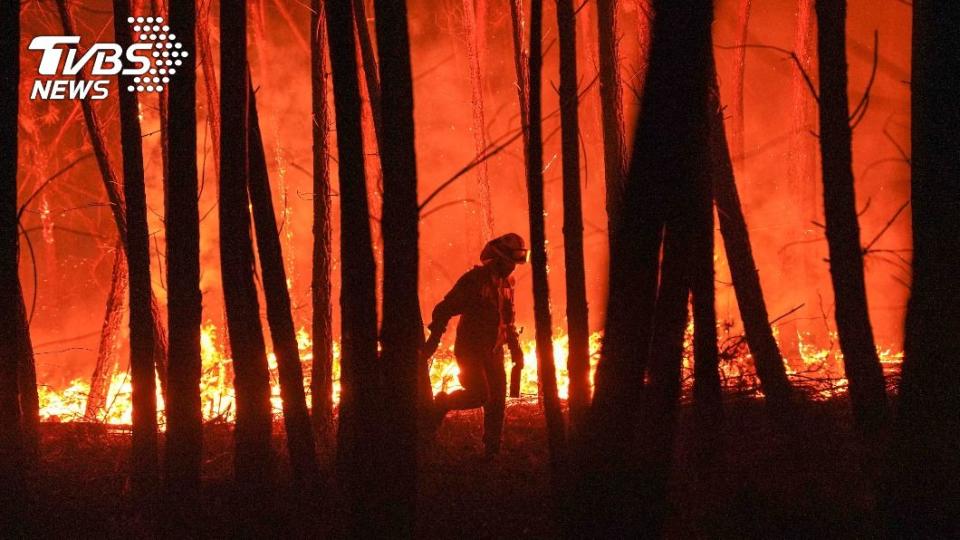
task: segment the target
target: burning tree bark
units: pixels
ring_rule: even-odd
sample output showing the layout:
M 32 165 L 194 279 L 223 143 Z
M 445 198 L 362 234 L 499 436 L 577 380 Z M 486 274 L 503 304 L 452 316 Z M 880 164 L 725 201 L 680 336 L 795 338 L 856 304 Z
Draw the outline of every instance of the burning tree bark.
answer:
M 269 376 L 257 294 L 253 276 L 254 262 L 248 206 L 249 156 L 248 118 L 250 113 L 249 92 L 247 75 L 246 0 L 221 2 L 221 93 L 220 97 L 222 129 L 219 210 L 221 274 L 235 377 L 236 403 L 236 439 L 235 472 L 247 498 L 261 497 L 263 488 L 270 484 L 272 465 L 271 433 L 272 427 Z
M 792 392 L 778 345 L 772 331 L 756 264 L 752 251 L 749 234 L 738 192 L 723 123 L 723 111 L 720 104 L 718 83 L 714 77 L 710 94 L 709 111 L 710 132 L 709 147 L 711 155 L 710 167 L 714 185 L 714 195 L 721 232 L 745 334 L 765 396 L 775 408 L 781 408 L 788 403 Z
M 820 87 L 819 106 L 820 124 L 820 140 L 827 239 L 830 259 L 829 263 L 836 307 L 835 317 L 856 420 L 862 428 L 876 427 L 884 419 L 886 406 L 885 381 L 874 343 L 867 306 L 862 252 L 851 161 L 851 131 L 847 92 L 847 67 L 845 47 L 846 0 L 816 0 Z
M 684 269 L 689 245 L 695 240 L 687 195 L 701 196 L 707 182 L 697 180 L 707 169 L 706 147 L 707 76 L 713 3 L 708 0 L 668 1 L 655 1 L 650 57 L 621 214 L 611 245 L 610 288 L 604 343 L 596 375 L 595 395 L 585 434 L 578 447 L 579 469 L 575 484 L 572 522 L 593 536 L 600 530 L 622 535 L 659 536 L 663 518 L 665 482 L 671 463 L 673 429 L 690 277 Z M 645 369 L 649 366 L 650 390 L 638 419 Z M 661 245 L 663 249 L 663 264 L 660 268 Z
M 418 291 L 418 227 L 417 172 L 414 140 L 413 93 L 406 1 L 375 0 L 376 34 L 380 50 L 380 69 L 383 133 L 381 152 L 384 187 L 382 228 L 384 256 L 383 309 L 381 368 L 385 379 L 385 406 L 380 420 L 385 428 L 381 447 L 383 496 L 370 525 L 400 536 L 413 536 L 415 528 L 417 489 L 417 453 L 418 381 L 420 377 L 420 349 L 423 337 Z
M 18 0 L 5 0 L 0 7 L 5 15 L 0 21 L 0 89 L 8 98 L 0 101 L 0 152 L 5 156 L 0 162 L 0 483 L 4 486 L 0 493 L 0 526 L 11 533 L 26 532 L 22 513 L 25 508 L 26 487 L 24 473 L 25 458 L 24 445 L 24 424 L 28 421 L 21 412 L 22 394 L 31 390 L 20 386 L 19 375 L 21 363 L 32 362 L 32 352 L 18 271 L 19 247 L 17 195 L 19 90 L 20 4 Z
M 169 325 L 169 387 L 165 402 L 167 425 L 164 462 L 165 521 L 173 533 L 196 533 L 198 525 L 195 517 L 199 503 L 202 433 L 202 421 L 200 395 L 201 359 L 200 341 L 202 313 L 202 299 L 200 289 L 200 233 L 198 195 L 196 113 L 196 61 L 186 61 L 169 84 L 168 99 L 168 150 L 170 155 L 164 197 L 166 242 L 167 302 Z M 196 6 L 193 0 L 171 2 L 169 26 L 188 51 L 196 50 Z
M 571 422 L 577 427 L 581 424 L 590 401 L 589 360 L 589 332 L 584 260 L 582 207 L 580 181 L 579 137 L 576 30 L 573 0 L 557 0 L 557 16 L 560 45 L 560 95 L 563 189 L 563 215 L 564 251 L 566 278 L 566 308 L 569 342 L 568 368 L 569 372 L 569 402 Z
M 907 313 L 903 371 L 899 407 L 883 500 L 890 536 L 946 537 L 956 534 L 957 503 L 960 499 L 956 479 L 960 473 L 960 423 L 956 414 L 960 407 L 960 368 L 956 361 L 960 354 L 960 284 L 955 275 L 960 262 L 960 146 L 956 134 L 960 113 L 956 105 L 956 89 L 960 83 L 960 66 L 956 54 L 960 44 L 956 30 L 960 22 L 960 5 L 919 0 L 913 3 L 912 97 L 911 104 L 913 243 L 913 279 Z
M 341 389 L 337 457 L 337 467 L 344 485 L 344 492 L 349 494 L 349 530 L 362 530 L 364 516 L 368 513 L 373 482 L 370 477 L 374 472 L 370 466 L 375 450 L 371 445 L 377 394 L 376 374 L 377 344 L 376 274 L 372 248 L 366 187 L 361 116 L 361 103 L 353 32 L 339 31 L 328 33 L 333 81 L 339 168 L 341 256 Z M 353 28 L 353 14 L 349 4 L 342 0 L 326 0 L 326 10 L 330 28 Z
M 120 123 L 123 160 L 123 182 L 127 213 L 126 260 L 128 269 L 129 293 L 130 364 L 132 385 L 133 419 L 132 455 L 131 463 L 134 493 L 149 504 L 156 500 L 159 479 L 156 388 L 154 353 L 156 348 L 153 329 L 157 326 L 151 304 L 152 292 L 150 269 L 150 247 L 140 126 L 137 93 L 120 90 Z M 131 13 L 129 0 L 114 0 L 114 29 L 116 42 L 125 49 L 131 45 L 132 39 L 127 19 Z M 131 76 L 121 75 L 119 79 L 121 89 L 134 83 Z M 118 261 L 122 260 L 122 253 L 118 250 Z
M 249 184 L 248 188 L 254 223 L 268 322 L 278 366 L 281 396 L 288 450 L 295 479 L 302 486 L 311 488 L 318 475 L 313 433 L 306 401 L 296 331 L 293 320 L 281 245 L 271 196 L 269 178 L 252 81 L 248 80 L 249 88 Z
M 327 434 L 331 426 L 333 409 L 332 392 L 333 343 L 331 275 L 332 262 L 331 240 L 332 234 L 328 144 L 327 82 L 325 69 L 326 19 L 324 4 L 321 0 L 311 0 L 311 80 L 313 183 L 313 225 L 312 316 L 313 361 L 311 376 L 311 397 L 314 426 L 319 434 Z
M 565 430 L 558 394 L 553 353 L 552 332 L 547 271 L 547 255 L 545 241 L 542 129 L 541 106 L 542 50 L 542 0 L 532 0 L 529 67 L 529 144 L 526 155 L 527 169 L 527 182 L 534 306 L 539 391 L 545 413 L 551 466 L 554 482 L 558 481 L 564 448 Z
M 619 53 L 616 17 L 617 9 L 617 0 L 597 0 L 598 26 L 600 88 L 606 186 L 606 203 L 608 218 L 608 233 L 612 242 L 614 229 L 617 222 L 625 188 L 626 156 L 623 128 L 623 118 L 619 64 Z

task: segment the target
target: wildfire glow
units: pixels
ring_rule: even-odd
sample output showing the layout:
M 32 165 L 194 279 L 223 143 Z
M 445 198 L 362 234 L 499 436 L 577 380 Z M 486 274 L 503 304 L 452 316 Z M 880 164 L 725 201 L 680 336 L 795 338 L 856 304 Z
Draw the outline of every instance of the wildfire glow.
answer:
M 201 405 L 204 419 L 209 422 L 229 422 L 234 420 L 235 408 L 232 362 L 225 351 L 215 325 L 207 324 L 202 327 L 201 338 L 202 371 L 201 378 Z M 787 372 L 795 384 L 809 390 L 814 399 L 829 399 L 846 392 L 847 381 L 843 373 L 842 355 L 836 345 L 826 349 L 818 348 L 798 335 L 801 366 L 786 364 Z M 720 343 L 720 360 L 721 380 L 726 390 L 739 392 L 754 397 L 762 397 L 750 353 L 742 339 L 738 335 Z M 57 389 L 40 386 L 41 419 L 48 421 L 76 421 L 85 419 L 90 384 L 86 379 L 76 379 L 67 388 Z M 106 424 L 129 425 L 132 419 L 131 384 L 128 372 L 114 373 L 110 382 L 104 409 L 96 415 L 95 420 Z M 431 365 L 430 376 L 434 393 L 459 389 L 458 370 L 451 348 L 438 350 Z M 525 360 L 521 381 L 521 393 L 526 397 L 535 397 L 538 392 L 536 345 L 532 339 L 522 344 Z M 564 399 L 568 396 L 568 337 L 563 333 L 557 333 L 553 341 L 559 396 Z M 312 341 L 306 330 L 300 328 L 297 337 L 308 396 L 310 392 L 310 375 L 313 358 Z M 693 327 L 691 322 L 686 329 L 684 344 L 683 375 L 685 386 L 692 382 L 693 363 L 692 346 Z M 271 399 L 275 415 L 281 415 L 280 389 L 275 355 L 270 351 L 268 358 L 271 376 Z M 340 394 L 340 345 L 335 342 L 333 353 L 333 401 L 338 402 Z M 902 353 L 884 349 L 877 349 L 885 371 L 895 371 L 902 361 Z M 590 336 L 591 366 L 591 382 L 599 356 L 602 334 L 597 332 Z M 163 400 L 158 384 L 157 398 L 161 427 L 163 423 Z M 507 354 L 505 360 L 508 372 L 512 362 Z M 830 335 L 831 340 L 836 343 L 836 335 Z

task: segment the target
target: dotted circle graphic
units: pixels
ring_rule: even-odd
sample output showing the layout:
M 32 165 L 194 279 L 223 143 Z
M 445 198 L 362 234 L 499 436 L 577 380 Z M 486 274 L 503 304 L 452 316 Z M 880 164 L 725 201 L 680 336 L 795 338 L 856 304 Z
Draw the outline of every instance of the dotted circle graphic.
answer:
M 163 92 L 170 80 L 170 76 L 175 74 L 176 70 L 173 66 L 179 67 L 189 55 L 188 51 L 184 50 L 182 45 L 170 31 L 170 27 L 164 23 L 163 17 L 129 17 L 127 21 L 140 42 L 151 45 L 151 64 L 147 74 L 133 78 L 134 85 L 127 86 L 127 91 L 134 92 Z

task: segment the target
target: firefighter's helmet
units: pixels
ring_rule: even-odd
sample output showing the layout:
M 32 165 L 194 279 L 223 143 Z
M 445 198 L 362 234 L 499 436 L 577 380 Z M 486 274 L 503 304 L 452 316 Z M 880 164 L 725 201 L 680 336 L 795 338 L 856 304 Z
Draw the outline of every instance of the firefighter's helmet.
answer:
M 528 261 L 529 251 L 526 247 L 523 238 L 514 233 L 509 233 L 489 241 L 483 249 L 480 258 L 484 261 L 500 258 L 518 264 L 523 264 Z

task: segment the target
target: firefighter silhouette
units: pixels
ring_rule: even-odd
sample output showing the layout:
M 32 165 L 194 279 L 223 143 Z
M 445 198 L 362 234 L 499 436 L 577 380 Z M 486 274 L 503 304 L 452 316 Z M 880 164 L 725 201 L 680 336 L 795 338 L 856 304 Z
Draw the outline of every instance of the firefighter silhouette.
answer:
M 435 395 L 430 428 L 437 429 L 448 411 L 483 407 L 484 419 L 484 447 L 488 456 L 499 452 L 506 394 L 506 376 L 504 368 L 503 345 L 507 345 L 514 363 L 522 368 L 523 358 L 514 321 L 514 280 L 510 276 L 518 264 L 526 263 L 528 255 L 523 239 L 517 234 L 509 233 L 487 242 L 480 255 L 481 263 L 464 274 L 433 311 L 429 337 L 424 345 L 423 354 L 427 359 L 435 352 L 450 319 L 459 314 L 454 350 L 462 389 Z

